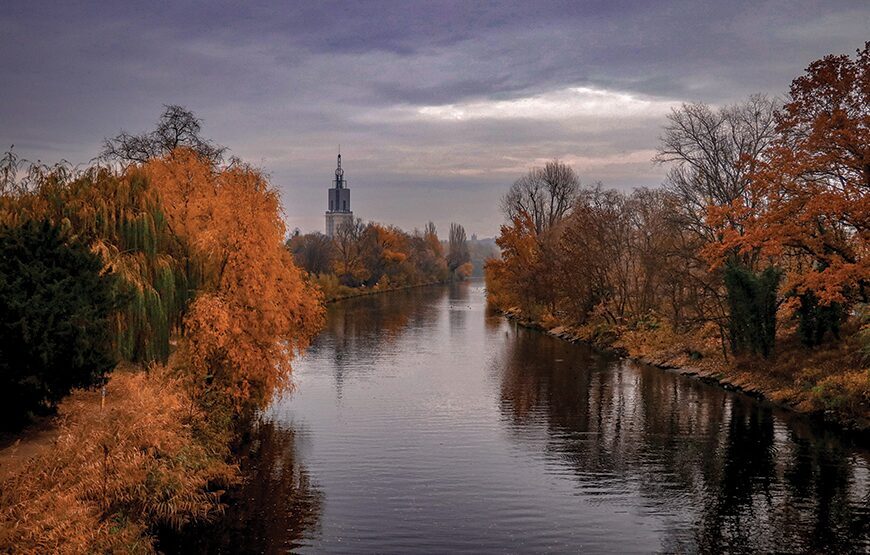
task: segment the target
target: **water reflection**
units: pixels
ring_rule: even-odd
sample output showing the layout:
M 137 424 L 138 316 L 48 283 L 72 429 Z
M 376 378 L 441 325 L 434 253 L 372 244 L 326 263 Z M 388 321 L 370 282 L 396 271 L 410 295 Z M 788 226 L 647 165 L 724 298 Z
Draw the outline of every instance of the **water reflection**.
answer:
M 276 400 L 257 430 L 246 472 L 249 478 L 222 522 L 185 545 L 184 552 L 284 551 L 349 553 L 518 552 L 849 552 L 870 550 L 868 453 L 836 432 L 743 397 L 672 373 L 623 361 L 518 327 L 486 309 L 481 283 L 419 289 L 351 300 L 330 306 L 327 328 L 296 367 L 297 392 Z
M 424 329 L 435 321 L 437 314 L 427 309 L 428 301 L 441 295 L 442 291 L 431 288 L 416 288 L 389 294 L 380 294 L 348 299 L 329 306 L 326 328 L 322 334 L 320 344 L 314 347 L 330 352 L 333 362 L 337 397 L 341 397 L 343 383 L 347 375 L 359 375 L 359 369 L 376 364 L 382 354 L 389 351 L 402 336 L 410 330 Z
M 649 513 L 669 516 L 660 547 L 666 551 L 724 551 L 849 552 L 867 550 L 870 531 L 867 484 L 867 463 L 864 453 L 851 451 L 849 441 L 824 428 L 784 414 L 775 414 L 771 407 L 671 373 L 623 361 L 615 361 L 580 346 L 570 346 L 534 332 L 519 329 L 493 364 L 502 371 L 501 389 L 503 418 L 509 422 L 514 439 L 537 448 L 540 439 L 526 431 L 541 425 L 547 430 L 543 448 L 558 464 L 558 470 L 567 464 L 585 495 L 607 496 L 612 504 L 642 505 Z
M 264 420 L 256 424 L 242 451 L 242 472 L 245 481 L 227 496 L 228 509 L 216 522 L 186 530 L 179 536 L 167 533 L 161 540 L 161 551 L 181 553 L 269 553 L 295 551 L 308 544 L 305 538 L 316 537 L 323 503 L 323 495 L 313 482 L 306 467 L 297 457 L 298 450 L 304 449 L 304 437 L 291 428 L 286 428 L 273 421 Z

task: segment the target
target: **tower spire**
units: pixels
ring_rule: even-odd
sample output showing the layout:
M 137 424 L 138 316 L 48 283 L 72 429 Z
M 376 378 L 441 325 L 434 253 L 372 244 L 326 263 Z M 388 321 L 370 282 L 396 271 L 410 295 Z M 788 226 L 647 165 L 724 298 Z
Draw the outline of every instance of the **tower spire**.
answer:
M 341 162 L 340 145 L 339 146 L 339 152 L 337 158 L 337 166 L 335 172 L 335 183 L 337 188 L 343 188 L 344 186 L 343 170 L 341 166 Z
M 333 237 L 337 229 L 342 225 L 353 222 L 353 215 L 350 204 L 350 191 L 345 180 L 341 162 L 340 144 L 338 146 L 337 163 L 335 171 L 335 179 L 333 182 L 333 187 L 328 190 L 328 208 L 326 212 L 326 232 L 328 237 Z

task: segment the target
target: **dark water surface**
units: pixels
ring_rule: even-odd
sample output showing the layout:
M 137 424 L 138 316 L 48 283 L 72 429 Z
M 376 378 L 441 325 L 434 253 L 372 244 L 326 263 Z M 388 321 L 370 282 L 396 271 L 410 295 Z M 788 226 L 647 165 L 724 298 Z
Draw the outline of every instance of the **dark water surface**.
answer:
M 720 552 L 724 551 L 867 552 L 870 521 L 868 454 L 840 434 L 739 395 L 676 374 L 620 360 L 519 327 L 487 311 L 481 282 L 432 287 L 344 301 L 330 307 L 327 328 L 296 367 L 297 391 L 275 402 L 255 431 L 245 469 L 248 479 L 222 521 L 185 537 L 183 551 L 246 552 L 446 553 L 451 552 Z

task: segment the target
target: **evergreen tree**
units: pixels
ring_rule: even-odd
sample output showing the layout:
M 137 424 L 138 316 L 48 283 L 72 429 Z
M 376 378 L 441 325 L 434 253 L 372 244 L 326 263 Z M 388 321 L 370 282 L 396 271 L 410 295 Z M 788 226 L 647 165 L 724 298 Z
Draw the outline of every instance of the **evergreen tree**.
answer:
M 832 302 L 828 305 L 820 304 L 817 296 L 810 290 L 800 295 L 800 305 L 797 311 L 799 325 L 798 330 L 802 343 L 809 347 L 821 345 L 826 334 L 829 330 L 836 339 L 840 339 L 840 323 L 844 316 L 843 306 L 837 302 Z
M 759 274 L 736 262 L 732 261 L 725 266 L 724 278 L 729 306 L 729 328 L 732 350 L 736 353 L 749 352 L 767 357 L 774 351 L 776 328 L 777 293 L 782 276 L 781 271 L 771 266 Z
M 0 420 L 2 428 L 13 429 L 26 423 L 31 413 L 43 413 L 53 409 L 56 403 L 76 387 L 100 385 L 116 363 L 112 341 L 110 318 L 114 309 L 114 278 L 103 273 L 103 262 L 80 241 L 66 239 L 59 228 L 46 221 L 0 227 Z

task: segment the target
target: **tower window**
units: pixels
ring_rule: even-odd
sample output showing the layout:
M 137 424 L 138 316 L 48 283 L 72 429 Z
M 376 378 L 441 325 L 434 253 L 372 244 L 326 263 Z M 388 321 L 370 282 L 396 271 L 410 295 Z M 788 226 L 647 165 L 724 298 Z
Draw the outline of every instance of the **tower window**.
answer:
M 347 202 L 345 201 L 343 201 L 343 210 L 346 211 L 347 209 Z
M 332 199 L 330 199 L 329 206 L 329 210 L 332 211 L 333 211 L 333 203 Z

